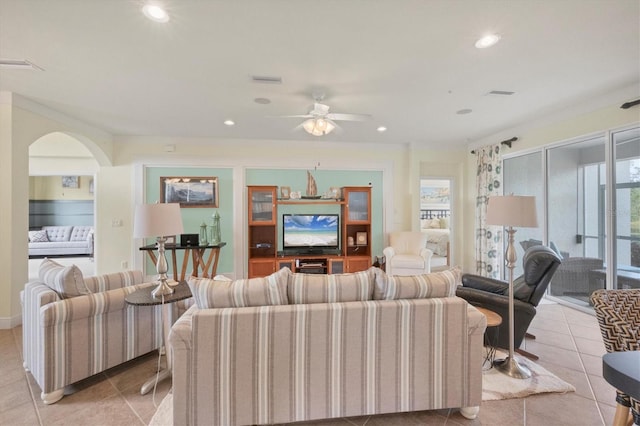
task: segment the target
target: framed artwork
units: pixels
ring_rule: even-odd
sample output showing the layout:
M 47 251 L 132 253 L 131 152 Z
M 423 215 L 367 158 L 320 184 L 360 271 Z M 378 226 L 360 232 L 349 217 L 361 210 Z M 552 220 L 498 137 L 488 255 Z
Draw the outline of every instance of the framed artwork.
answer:
M 79 176 L 62 176 L 62 187 L 65 188 L 79 188 Z
M 179 203 L 182 208 L 218 208 L 218 177 L 197 177 L 188 176 L 184 177 L 160 177 L 160 203 Z
M 283 199 L 288 199 L 290 198 L 291 188 L 288 186 L 284 186 L 280 187 L 280 197 Z
M 356 245 L 361 246 L 366 246 L 367 244 L 367 232 L 357 232 L 356 235 Z

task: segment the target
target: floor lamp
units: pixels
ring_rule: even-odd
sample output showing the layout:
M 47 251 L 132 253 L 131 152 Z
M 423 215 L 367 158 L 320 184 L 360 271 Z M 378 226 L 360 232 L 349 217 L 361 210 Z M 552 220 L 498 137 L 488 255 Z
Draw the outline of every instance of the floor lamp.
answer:
M 513 271 L 515 267 L 517 258 L 514 243 L 514 235 L 516 231 L 513 227 L 537 227 L 535 196 L 519 196 L 509 195 L 507 196 L 497 196 L 489 197 L 486 215 L 486 224 L 507 227 L 508 243 L 505 255 L 506 265 L 509 271 L 509 302 L 508 306 L 509 322 L 509 353 L 508 358 L 494 361 L 494 366 L 500 371 L 514 378 L 524 379 L 531 377 L 531 372 L 525 367 L 520 365 L 514 357 L 514 308 L 513 285 Z
M 135 215 L 134 228 L 133 233 L 135 238 L 139 238 L 156 237 L 157 242 L 158 254 L 156 265 L 156 269 L 158 274 L 158 285 L 151 293 L 153 297 L 158 298 L 165 295 L 171 294 L 175 291 L 167 282 L 167 276 L 168 266 L 165 254 L 165 248 L 166 236 L 177 235 L 183 233 L 183 225 L 180 210 L 180 205 L 177 203 L 157 203 L 155 204 L 145 204 L 136 206 Z

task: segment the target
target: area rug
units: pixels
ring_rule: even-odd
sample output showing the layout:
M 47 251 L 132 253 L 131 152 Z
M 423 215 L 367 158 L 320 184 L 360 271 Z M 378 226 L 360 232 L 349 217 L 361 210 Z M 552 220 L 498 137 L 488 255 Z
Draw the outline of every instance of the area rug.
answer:
M 482 401 L 518 398 L 525 397 L 529 395 L 543 393 L 563 393 L 575 391 L 575 387 L 559 378 L 550 372 L 526 358 L 514 355 L 519 364 L 529 369 L 532 373 L 532 377 L 525 379 L 514 379 L 494 368 L 483 371 L 483 388 Z M 506 357 L 506 354 L 498 352 L 495 358 L 500 359 Z
M 483 401 L 520 398 L 539 393 L 563 393 L 575 391 L 575 387 L 559 378 L 542 367 L 527 359 L 516 355 L 516 360 L 531 371 L 532 377 L 528 379 L 514 379 L 493 368 L 483 371 L 483 392 L 482 397 Z M 162 401 L 148 426 L 172 426 L 172 393 L 169 393 Z M 507 356 L 499 352 L 495 355 L 498 359 Z

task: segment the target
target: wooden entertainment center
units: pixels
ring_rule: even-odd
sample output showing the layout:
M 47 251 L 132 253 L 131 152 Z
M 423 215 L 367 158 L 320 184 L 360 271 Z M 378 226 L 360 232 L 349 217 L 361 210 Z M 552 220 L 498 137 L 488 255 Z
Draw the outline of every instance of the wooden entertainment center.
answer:
M 371 266 L 371 187 L 350 186 L 341 188 L 341 197 L 336 199 L 277 199 L 278 186 L 248 186 L 248 278 L 267 276 L 283 267 L 288 267 L 295 272 L 320 273 L 336 273 L 355 272 L 365 270 Z M 338 249 L 330 253 L 318 249 L 317 253 L 312 250 L 308 253 L 285 253 L 278 238 L 278 225 L 280 218 L 277 206 L 296 205 L 314 206 L 331 205 L 340 207 L 340 243 Z

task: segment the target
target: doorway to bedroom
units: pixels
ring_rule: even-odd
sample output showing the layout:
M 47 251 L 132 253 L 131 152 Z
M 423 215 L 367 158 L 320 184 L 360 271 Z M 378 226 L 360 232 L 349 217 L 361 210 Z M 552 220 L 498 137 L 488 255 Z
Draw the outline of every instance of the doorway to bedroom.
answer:
M 431 270 L 434 271 L 445 269 L 450 265 L 451 253 L 451 193 L 452 183 L 451 179 L 441 178 L 420 178 L 420 230 L 428 235 L 427 248 L 431 249 L 434 253 L 431 263 Z

